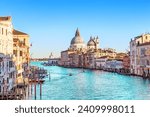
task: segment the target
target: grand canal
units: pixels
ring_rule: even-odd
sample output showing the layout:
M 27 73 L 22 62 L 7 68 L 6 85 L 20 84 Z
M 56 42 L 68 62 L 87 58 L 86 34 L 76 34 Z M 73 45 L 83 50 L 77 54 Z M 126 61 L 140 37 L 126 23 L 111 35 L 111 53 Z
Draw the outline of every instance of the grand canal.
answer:
M 38 100 L 42 99 L 43 100 L 138 100 L 149 100 L 150 98 L 150 80 L 146 80 L 139 77 L 129 76 L 120 75 L 116 73 L 110 73 L 98 70 L 85 70 L 85 72 L 81 69 L 66 68 L 55 66 L 50 66 L 44 67 L 46 66 L 41 65 L 41 62 L 31 62 L 31 66 L 32 65 L 40 67 L 47 69 L 50 73 L 51 79 L 47 78 L 46 76 L 45 81 L 42 86 L 42 95 L 40 98 L 40 85 L 37 85 L 36 90 L 37 90 L 37 94 L 36 99 Z M 27 98 L 29 99 L 35 99 L 34 94 L 34 93 Z M 69 76 L 70 72 L 73 76 Z

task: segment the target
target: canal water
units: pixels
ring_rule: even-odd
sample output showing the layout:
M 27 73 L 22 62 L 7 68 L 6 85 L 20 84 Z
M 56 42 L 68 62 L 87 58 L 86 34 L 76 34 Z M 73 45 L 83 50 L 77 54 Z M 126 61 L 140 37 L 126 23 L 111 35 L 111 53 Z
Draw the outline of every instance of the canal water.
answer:
M 40 67 L 47 69 L 50 74 L 51 78 L 47 77 L 46 76 L 45 81 L 42 86 L 42 95 L 40 98 L 40 85 L 37 84 L 36 88 L 37 92 L 36 100 L 41 100 L 91 100 L 149 100 L 150 98 L 150 80 L 146 80 L 139 77 L 129 76 L 120 75 L 116 73 L 111 73 L 98 70 L 84 70 L 85 72 L 84 71 L 83 73 L 83 69 L 71 68 L 65 68 L 57 66 L 45 66 L 41 65 L 41 62 L 31 62 L 31 66 L 32 65 Z M 27 98 L 29 99 L 35 99 L 34 94 L 34 93 Z M 71 76 L 68 74 L 72 74 Z M 33 85 L 33 89 L 34 91 L 34 87 Z

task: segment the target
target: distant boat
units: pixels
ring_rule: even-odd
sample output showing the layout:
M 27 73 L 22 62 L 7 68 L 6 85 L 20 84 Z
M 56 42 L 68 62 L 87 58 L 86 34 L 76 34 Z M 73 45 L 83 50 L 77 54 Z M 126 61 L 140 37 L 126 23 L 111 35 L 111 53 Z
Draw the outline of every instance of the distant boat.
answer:
M 74 74 L 70 73 L 69 72 L 69 76 L 72 76 Z

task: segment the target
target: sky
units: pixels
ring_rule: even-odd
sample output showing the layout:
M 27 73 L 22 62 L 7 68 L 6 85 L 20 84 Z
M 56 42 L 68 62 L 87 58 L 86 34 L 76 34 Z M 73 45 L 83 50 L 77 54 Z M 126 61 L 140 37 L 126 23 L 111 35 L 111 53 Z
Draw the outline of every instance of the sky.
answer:
M 131 39 L 141 34 L 150 32 L 150 0 L 0 0 L 0 16 L 12 16 L 12 20 L 14 28 L 30 35 L 30 43 L 32 43 L 31 52 L 32 57 L 41 58 L 50 56 L 51 51 L 55 57 L 60 57 L 60 52 L 69 48 L 71 40 L 74 37 L 76 29 L 79 28 L 82 37 L 86 44 L 91 36 L 99 36 L 100 42 L 100 48 L 113 48 L 117 50 L 115 51 L 122 52 L 126 52 L 129 48 L 129 43 Z

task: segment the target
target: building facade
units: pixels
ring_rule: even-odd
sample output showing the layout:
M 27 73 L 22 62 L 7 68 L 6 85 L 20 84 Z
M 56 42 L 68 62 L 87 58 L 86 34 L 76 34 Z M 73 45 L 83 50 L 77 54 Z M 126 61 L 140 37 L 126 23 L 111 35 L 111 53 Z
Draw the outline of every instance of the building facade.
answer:
M 16 70 L 15 65 L 12 59 L 12 56 L 3 54 L 4 53 L 0 53 L 0 91 L 1 95 L 3 92 L 4 94 L 10 92 L 12 88 L 16 85 Z
M 30 57 L 29 54 L 29 36 L 26 34 L 16 30 L 14 30 L 12 23 L 11 17 L 9 16 L 5 17 L 0 17 L 0 93 L 9 93 L 17 84 L 17 79 L 21 77 L 26 77 L 28 72 L 25 70 L 28 70 Z
M 126 70 L 130 71 L 130 57 L 131 56 L 127 55 L 123 57 L 123 68 Z
M 29 41 L 29 35 L 20 31 L 14 29 L 13 32 L 13 48 L 14 60 L 16 64 L 17 72 L 17 79 L 27 78 L 28 76 L 29 70 L 30 54 L 29 55 L 30 51 L 29 53 L 30 46 Z
M 12 55 L 13 53 L 13 33 L 12 35 L 13 28 L 12 24 L 11 17 L 7 16 L 9 17 L 0 17 L 0 53 L 2 53 L 6 55 Z
M 147 33 L 136 37 L 130 41 L 130 65 L 131 73 L 136 75 L 140 75 L 140 76 L 144 75 L 146 71 L 145 72 L 146 68 L 148 71 L 149 66 L 148 68 L 149 64 L 148 66 L 149 62 L 149 50 L 150 34 L 148 33 Z
M 112 60 L 113 59 L 109 60 L 111 59 L 107 60 L 105 66 L 104 67 L 105 69 L 109 69 L 116 70 L 114 69 L 119 70 L 123 68 L 123 61 L 121 60 L 114 60 L 116 59 Z
M 13 27 L 11 19 L 11 17 L 9 16 L 5 17 L 0 17 L 0 93 L 4 93 L 8 92 L 12 89 L 15 84 L 16 76 L 16 71 L 13 59 L 13 37 L 12 30 L 13 32 Z
M 96 37 L 90 37 L 90 38 L 87 44 L 85 44 L 83 39 L 80 34 L 79 30 L 77 29 L 75 33 L 75 35 L 71 41 L 70 48 L 67 50 L 61 52 L 61 64 L 62 66 L 71 67 L 75 67 L 86 68 L 95 69 L 104 67 L 104 63 L 103 62 L 107 60 L 109 58 L 115 59 L 117 55 L 118 56 L 121 57 L 122 55 L 123 54 L 118 54 L 115 50 L 110 48 L 104 49 L 99 48 L 99 40 L 98 36 Z M 107 56 L 107 57 L 108 58 L 103 61 L 101 57 L 104 57 Z

